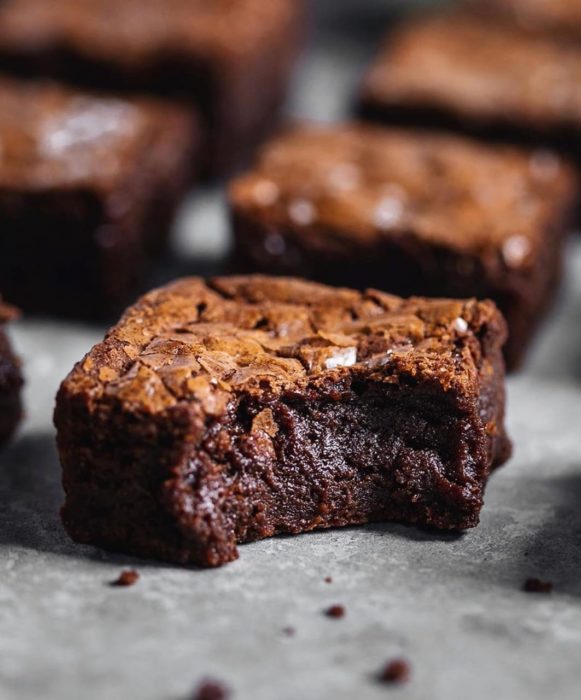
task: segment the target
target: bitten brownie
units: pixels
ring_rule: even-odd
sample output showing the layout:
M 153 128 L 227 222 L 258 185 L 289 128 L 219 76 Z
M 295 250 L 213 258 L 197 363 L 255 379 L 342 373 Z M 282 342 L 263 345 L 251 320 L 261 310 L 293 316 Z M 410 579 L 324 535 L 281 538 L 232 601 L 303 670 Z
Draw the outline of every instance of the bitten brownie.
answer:
M 22 414 L 21 389 L 23 382 L 20 370 L 20 364 L 11 347 L 5 329 L 5 325 L 17 316 L 16 311 L 2 302 L 0 297 L 0 446 L 11 436 L 19 422 Z
M 556 42 L 544 36 L 529 35 L 505 25 L 486 22 L 477 17 L 459 14 L 429 17 L 403 25 L 390 36 L 364 81 L 360 109 L 363 116 L 389 123 L 426 126 L 459 130 L 487 139 L 533 144 L 549 144 L 581 158 L 581 46 Z
M 217 566 L 237 558 L 237 544 L 275 535 L 375 521 L 394 520 L 459 530 L 477 525 L 488 473 L 508 458 L 511 447 L 504 430 L 504 367 L 500 349 L 506 337 L 504 320 L 492 302 L 402 299 L 374 291 L 362 293 L 292 279 L 251 276 L 216 279 L 207 283 L 196 277 L 179 281 L 144 296 L 75 368 L 59 389 L 55 415 L 66 499 L 62 514 L 66 529 L 76 541 L 171 562 Z
M 23 76 L 46 76 L 93 89 L 165 96 L 182 101 L 200 111 L 207 128 L 209 171 L 218 174 L 236 165 L 273 124 L 284 96 L 303 33 L 305 0 L 117 0 L 4 0 L 0 4 L 0 70 Z
M 493 298 L 507 318 L 510 333 L 505 355 L 511 370 L 521 362 L 528 343 L 553 295 L 560 276 L 563 238 L 576 200 L 576 182 L 571 170 L 554 155 L 546 151 L 522 152 L 514 149 L 486 146 L 461 138 L 418 131 L 391 130 L 352 124 L 323 127 L 307 126 L 290 131 L 264 149 L 254 169 L 234 182 L 230 191 L 236 240 L 233 266 L 240 271 L 294 274 L 324 282 L 363 288 L 371 286 L 402 295 Z
M 194 137 L 189 116 L 178 109 L 152 102 L 97 98 L 51 86 L 30 83 L 22 84 L 1 80 L 0 85 L 0 221 L 3 229 L 0 239 L 0 288 L 5 296 L 25 311 L 84 318 L 97 318 L 119 313 L 140 283 L 152 257 L 162 250 L 176 205 L 187 187 L 194 150 Z

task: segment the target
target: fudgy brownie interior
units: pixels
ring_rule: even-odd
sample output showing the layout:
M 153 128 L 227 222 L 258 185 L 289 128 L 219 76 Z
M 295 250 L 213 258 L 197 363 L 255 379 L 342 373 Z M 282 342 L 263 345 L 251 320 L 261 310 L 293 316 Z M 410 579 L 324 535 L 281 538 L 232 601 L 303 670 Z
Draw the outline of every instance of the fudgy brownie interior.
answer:
M 289 280 L 233 278 L 204 287 L 199 280 L 186 280 L 145 297 L 75 369 L 60 389 L 55 416 L 67 495 L 62 517 L 70 534 L 79 541 L 183 563 L 218 565 L 237 557 L 236 544 L 282 533 L 298 533 L 318 528 L 394 519 L 452 530 L 476 526 L 489 470 L 506 459 L 511 449 L 503 428 L 504 402 L 503 369 L 500 349 L 506 335 L 503 320 L 491 303 L 403 300 L 376 292 L 363 294 Z

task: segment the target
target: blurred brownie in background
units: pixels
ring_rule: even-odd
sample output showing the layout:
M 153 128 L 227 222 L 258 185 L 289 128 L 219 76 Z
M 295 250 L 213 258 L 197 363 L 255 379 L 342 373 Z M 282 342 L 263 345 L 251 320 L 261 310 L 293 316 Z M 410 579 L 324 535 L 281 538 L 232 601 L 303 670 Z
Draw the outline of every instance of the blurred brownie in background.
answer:
M 195 147 L 190 116 L 176 107 L 145 101 L 97 98 L 50 85 L 0 81 L 0 227 L 0 290 L 25 311 L 85 318 L 99 318 L 119 311 L 135 291 L 151 261 L 163 248 L 175 207 L 188 185 Z
M 238 557 L 236 544 L 278 535 L 392 519 L 456 531 L 477 525 L 488 475 L 510 457 L 511 445 L 504 428 L 504 369 L 501 351 L 506 335 L 505 322 L 493 303 L 472 301 L 404 300 L 382 293 L 330 288 L 296 279 L 250 276 L 209 280 L 183 279 L 148 294 L 131 307 L 101 343 L 76 365 L 59 389 L 55 414 L 66 501 L 61 514 L 67 531 L 78 542 L 182 564 L 221 565 Z
M 23 382 L 20 370 L 20 364 L 11 347 L 5 328 L 6 324 L 17 316 L 16 310 L 3 303 L 0 296 L 0 446 L 11 436 L 20 420 L 22 412 L 21 397 L 21 389 Z
M 307 126 L 287 132 L 264 149 L 253 171 L 234 181 L 229 192 L 235 227 L 235 252 L 233 262 L 235 269 L 295 274 L 334 284 L 342 284 L 361 288 L 374 287 L 405 295 L 492 298 L 507 317 L 510 335 L 506 355 L 509 368 L 518 366 L 530 338 L 551 298 L 560 276 L 563 238 L 577 197 L 575 176 L 559 157 L 547 151 L 525 152 L 507 147 L 492 147 L 454 136 L 350 124 L 326 127 Z
M 360 112 L 363 116 L 384 122 L 459 130 L 482 138 L 531 144 L 546 144 L 561 148 L 564 152 L 581 157 L 581 47 L 571 43 L 559 43 L 542 36 L 528 35 L 502 23 L 489 23 L 477 17 L 463 14 L 433 16 L 402 25 L 392 33 L 364 81 L 361 94 Z
M 49 0 L 4 0 L 0 5 L 0 69 L 24 76 L 42 75 L 94 89 L 168 96 L 193 105 L 200 110 L 207 128 L 209 168 L 214 174 L 233 167 L 273 124 L 284 97 L 304 29 L 304 0 Z
M 577 0 L 464 0 L 468 8 L 477 11 L 480 16 L 508 22 L 524 31 L 552 35 L 558 38 L 567 37 L 574 40 L 581 40 L 581 2 Z

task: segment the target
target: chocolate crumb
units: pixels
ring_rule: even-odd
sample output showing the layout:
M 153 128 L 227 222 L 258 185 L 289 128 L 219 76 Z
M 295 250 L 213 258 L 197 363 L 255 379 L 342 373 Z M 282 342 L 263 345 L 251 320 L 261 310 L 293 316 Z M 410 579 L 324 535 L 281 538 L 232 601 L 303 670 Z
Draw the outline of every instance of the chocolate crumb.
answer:
M 379 675 L 379 679 L 382 683 L 391 684 L 401 684 L 409 681 L 411 671 L 409 663 L 404 659 L 393 659 L 387 663 Z
M 324 578 L 324 582 L 328 584 L 330 584 L 334 581 L 333 580 L 331 576 L 328 576 Z
M 339 619 L 344 617 L 346 613 L 345 607 L 342 605 L 333 605 L 325 610 L 325 615 L 331 618 Z
M 296 632 L 295 628 L 291 626 L 286 626 L 288 627 L 284 627 L 282 631 L 285 636 L 290 637 L 295 636 Z
M 140 577 L 139 573 L 135 570 L 123 570 L 117 579 L 111 582 L 110 586 L 121 587 L 127 587 L 132 586 L 138 581 Z
M 209 679 L 208 680 L 202 681 L 192 696 L 192 700 L 227 700 L 230 696 L 230 692 L 224 685 L 217 681 Z
M 552 592 L 553 588 L 552 582 L 544 581 L 537 578 L 528 578 L 525 582 L 523 586 L 523 591 L 530 593 L 535 593 L 548 594 Z

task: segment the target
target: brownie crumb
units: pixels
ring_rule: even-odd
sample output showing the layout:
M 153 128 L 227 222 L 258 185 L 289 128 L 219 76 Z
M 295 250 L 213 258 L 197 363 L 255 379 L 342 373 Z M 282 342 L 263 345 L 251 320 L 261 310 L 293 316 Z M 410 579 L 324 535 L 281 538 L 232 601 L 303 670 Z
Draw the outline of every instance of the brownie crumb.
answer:
M 123 570 L 117 579 L 111 582 L 110 586 L 121 587 L 127 587 L 132 586 L 138 581 L 140 577 L 139 573 L 135 570 Z
M 333 580 L 331 576 L 328 576 L 324 578 L 324 582 L 328 584 L 334 583 L 333 582 Z
M 290 637 L 294 636 L 296 634 L 296 630 L 295 628 L 291 626 L 286 626 L 288 627 L 284 627 L 282 631 L 285 636 Z
M 208 680 L 202 681 L 195 691 L 192 697 L 192 700 L 227 700 L 230 696 L 230 692 L 224 685 L 217 681 L 209 679 Z
M 344 617 L 346 613 L 345 607 L 342 605 L 333 605 L 325 610 L 325 615 L 331 618 L 339 619 Z
M 409 681 L 411 671 L 409 663 L 404 659 L 394 659 L 387 662 L 387 663 L 379 675 L 379 679 L 382 683 L 391 684 L 401 684 Z
M 530 593 L 535 593 L 548 594 L 553 591 L 553 582 L 543 581 L 537 578 L 528 578 L 525 582 L 523 586 L 523 591 Z

